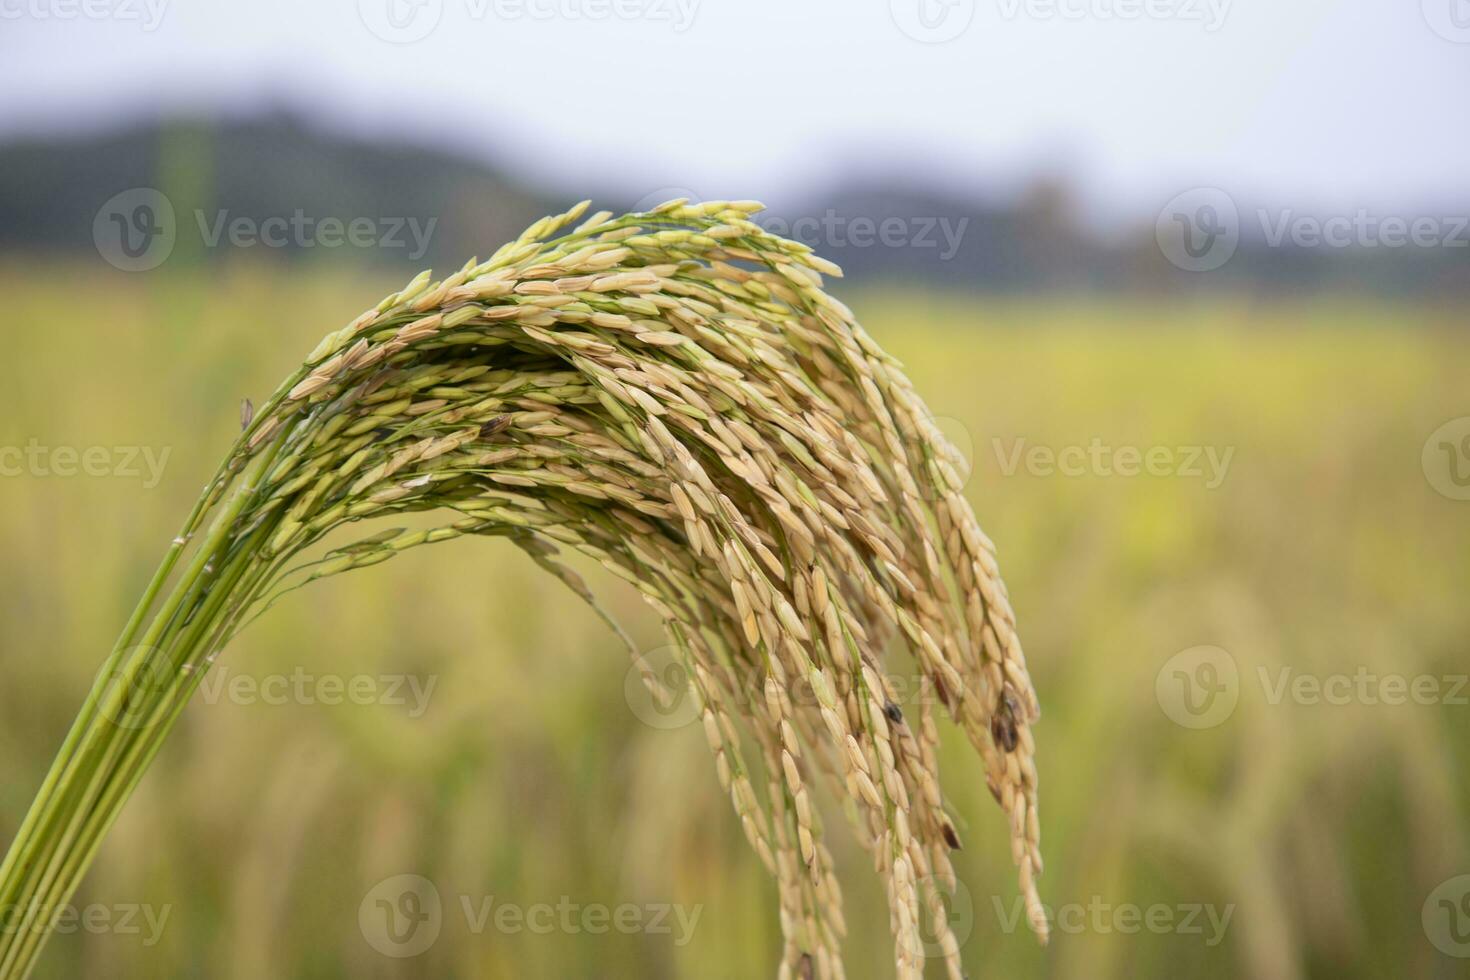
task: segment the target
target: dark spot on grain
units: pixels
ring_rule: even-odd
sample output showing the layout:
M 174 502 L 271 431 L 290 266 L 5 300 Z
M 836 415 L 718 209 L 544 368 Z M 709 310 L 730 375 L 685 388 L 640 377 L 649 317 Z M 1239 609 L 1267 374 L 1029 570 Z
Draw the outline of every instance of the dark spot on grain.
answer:
M 990 725 L 990 730 L 995 743 L 1008 753 L 1015 751 L 1019 742 L 1019 735 L 1017 717 L 1022 714 L 1019 700 L 1008 684 L 1003 691 Z
M 479 439 L 488 439 L 505 430 L 511 423 L 511 415 L 499 415 L 482 424 L 479 431 Z
M 1018 745 L 1019 737 L 1014 719 L 1007 713 L 998 713 L 992 718 L 990 728 L 992 736 L 997 745 L 1008 753 L 1014 751 Z

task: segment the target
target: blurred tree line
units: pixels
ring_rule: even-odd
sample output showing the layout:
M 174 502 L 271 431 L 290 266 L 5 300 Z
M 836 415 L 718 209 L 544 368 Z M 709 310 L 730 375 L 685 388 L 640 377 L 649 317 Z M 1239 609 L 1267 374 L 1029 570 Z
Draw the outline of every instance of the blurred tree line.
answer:
M 279 112 L 251 117 L 137 122 L 107 132 L 0 140 L 0 252 L 95 254 L 94 225 L 101 207 L 121 192 L 142 187 L 159 190 L 173 206 L 177 235 L 172 262 L 215 262 L 245 249 L 266 260 L 332 259 L 444 269 L 485 254 L 536 218 L 588 195 L 608 208 L 652 205 L 657 190 L 536 186 L 485 160 L 404 143 L 375 142 L 335 133 L 291 113 Z M 1075 198 L 1063 180 L 1045 177 L 1011 200 L 962 195 L 912 173 L 842 182 L 760 219 L 772 230 L 805 241 L 838 263 L 857 282 L 898 281 L 998 293 L 1164 292 L 1205 289 L 1268 293 L 1368 292 L 1424 299 L 1459 297 L 1470 290 L 1470 232 L 1437 215 L 1436 231 L 1448 244 L 1341 248 L 1269 242 L 1272 217 L 1239 201 L 1239 247 L 1221 267 L 1205 274 L 1182 271 L 1167 260 L 1155 239 L 1154 214 L 1140 215 L 1136 228 L 1124 234 L 1100 235 L 1084 229 Z M 728 197 L 750 195 L 752 188 L 727 188 Z

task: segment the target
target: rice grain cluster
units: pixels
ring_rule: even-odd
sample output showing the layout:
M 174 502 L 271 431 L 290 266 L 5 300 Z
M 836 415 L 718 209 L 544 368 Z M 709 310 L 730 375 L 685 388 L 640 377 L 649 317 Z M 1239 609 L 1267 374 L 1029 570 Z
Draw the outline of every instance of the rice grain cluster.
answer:
M 1044 941 L 1033 726 L 1039 711 L 994 553 L 962 495 L 962 464 L 902 372 L 822 285 L 837 269 L 800 244 L 769 235 L 752 220 L 755 202 L 671 203 L 644 214 L 583 216 L 587 204 L 538 222 L 490 258 L 433 283 L 426 273 L 328 337 L 258 411 L 246 404 L 242 435 L 178 535 L 98 679 L 0 870 L 0 906 L 52 910 L 67 902 L 111 824 L 202 678 L 234 634 L 282 595 L 315 579 L 380 563 L 408 549 L 470 534 L 506 537 L 591 602 L 586 584 L 556 559 L 562 547 L 584 554 L 631 584 L 662 620 L 691 680 L 718 775 L 750 843 L 775 880 L 785 944 L 778 976 L 841 978 L 844 920 L 836 870 L 815 796 L 824 785 L 845 814 L 886 886 L 898 976 L 921 977 L 927 953 L 961 978 L 960 949 L 946 922 L 958 836 L 939 784 L 936 711 L 947 713 L 982 756 L 990 789 L 1004 811 L 1030 923 Z M 444 515 L 434 530 L 388 529 L 321 553 L 312 547 L 348 524 L 417 512 Z M 45 937 L 45 929 L 0 935 L 0 980 L 28 975 Z M 890 680 L 893 658 L 909 658 L 923 688 L 905 711 Z

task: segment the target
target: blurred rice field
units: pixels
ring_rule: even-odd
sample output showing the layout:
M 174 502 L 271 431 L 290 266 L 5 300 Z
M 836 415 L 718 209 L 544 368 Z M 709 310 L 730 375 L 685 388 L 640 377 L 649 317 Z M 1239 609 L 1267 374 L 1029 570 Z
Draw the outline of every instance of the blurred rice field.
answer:
M 965 839 L 955 920 L 974 977 L 1463 977 L 1470 944 L 1435 938 L 1436 888 L 1470 869 L 1470 690 L 1459 689 L 1470 651 L 1470 502 L 1452 499 L 1422 453 L 1431 432 L 1470 413 L 1470 341 L 1461 312 L 1356 301 L 983 300 L 840 290 L 873 334 L 904 361 L 944 427 L 973 458 L 968 493 L 1000 552 L 1043 706 L 1039 737 L 1046 900 L 1056 913 L 1051 946 L 1039 948 L 1018 916 L 1004 827 L 967 745 L 947 737 L 946 784 Z M 222 657 L 213 696 L 193 704 L 108 841 L 74 905 L 103 909 L 115 927 L 78 928 L 51 941 L 39 977 L 768 977 L 781 947 L 774 892 L 718 786 L 699 726 L 653 716 L 628 688 L 628 657 L 596 616 L 507 544 L 452 542 L 292 594 Z M 24 472 L 0 477 L 0 843 L 9 843 L 94 673 L 184 514 L 232 438 L 242 396 L 260 401 L 317 340 L 399 283 L 324 269 L 234 265 L 206 274 L 135 275 L 9 260 L 0 269 L 7 351 L 0 361 L 0 447 L 143 447 L 167 462 L 154 486 L 139 452 L 132 477 L 117 453 L 99 475 Z M 376 885 L 402 873 L 427 878 L 442 901 L 438 940 L 414 958 L 383 955 L 358 916 Z M 867 861 L 829 813 L 847 898 L 849 976 L 893 976 L 886 907 Z M 611 610 L 648 649 L 662 645 L 653 618 L 620 582 L 585 569 Z M 1178 677 L 1212 683 L 1235 707 L 1202 728 L 1176 722 Z M 160 929 L 121 929 L 122 906 L 168 911 Z M 1207 674 L 1175 656 L 1203 645 L 1226 651 Z M 1432 697 L 1388 698 L 1390 675 L 1435 687 Z M 636 927 L 619 928 L 585 911 L 636 907 Z M 1127 476 L 1125 446 L 1156 463 Z

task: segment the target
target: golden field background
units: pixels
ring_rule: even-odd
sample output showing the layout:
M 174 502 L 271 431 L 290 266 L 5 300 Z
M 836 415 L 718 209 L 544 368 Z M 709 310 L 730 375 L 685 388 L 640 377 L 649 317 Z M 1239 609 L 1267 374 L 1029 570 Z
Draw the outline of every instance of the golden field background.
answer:
M 1470 652 L 1470 504 L 1439 493 L 1421 455 L 1431 432 L 1470 413 L 1470 345 L 1462 313 L 1358 300 L 1006 300 L 847 290 L 835 289 L 907 368 L 944 427 L 973 457 L 969 494 L 1000 554 L 1044 711 L 1038 729 L 1045 898 L 1060 916 L 1045 950 L 1014 919 L 1015 890 L 1002 821 L 966 744 L 947 737 L 944 778 L 967 845 L 956 862 L 969 892 L 956 921 L 972 977 L 1462 977 L 1466 963 L 1432 941 L 1448 880 L 1469 872 L 1470 689 L 1457 688 Z M 698 725 L 660 729 L 625 691 L 628 657 L 597 616 L 506 544 L 470 540 L 429 549 L 292 594 L 220 658 L 227 678 L 410 676 L 433 692 L 422 714 L 394 704 L 269 703 L 225 694 L 193 704 L 106 844 L 75 905 L 169 910 L 159 937 L 85 928 L 52 940 L 37 976 L 742 978 L 771 975 L 780 945 L 773 890 L 718 787 Z M 222 265 L 209 273 L 130 276 L 81 264 L 0 264 L 7 353 L 0 361 L 0 446 L 143 447 L 170 452 L 158 486 L 127 476 L 0 476 L 0 847 L 9 842 L 97 668 L 181 520 L 233 437 L 242 396 L 262 400 L 312 345 L 400 283 L 309 266 Z M 1195 476 L 1064 475 L 1007 463 L 1021 439 L 1027 445 L 1234 449 L 1218 488 Z M 700 913 L 686 943 L 674 932 L 472 929 L 459 898 L 523 907 L 675 904 Z M 359 906 L 380 881 L 404 873 L 433 881 L 445 908 L 439 941 L 414 959 L 382 956 L 359 927 Z M 1235 710 L 1213 727 L 1185 728 L 1165 713 L 1172 657 L 1205 644 L 1225 649 L 1236 666 Z M 892 976 L 886 908 L 864 854 L 836 849 L 848 900 L 850 977 Z M 1433 678 L 1437 704 L 1319 703 L 1274 693 L 1283 676 Z M 620 582 L 579 565 L 641 645 L 662 646 L 653 618 Z

